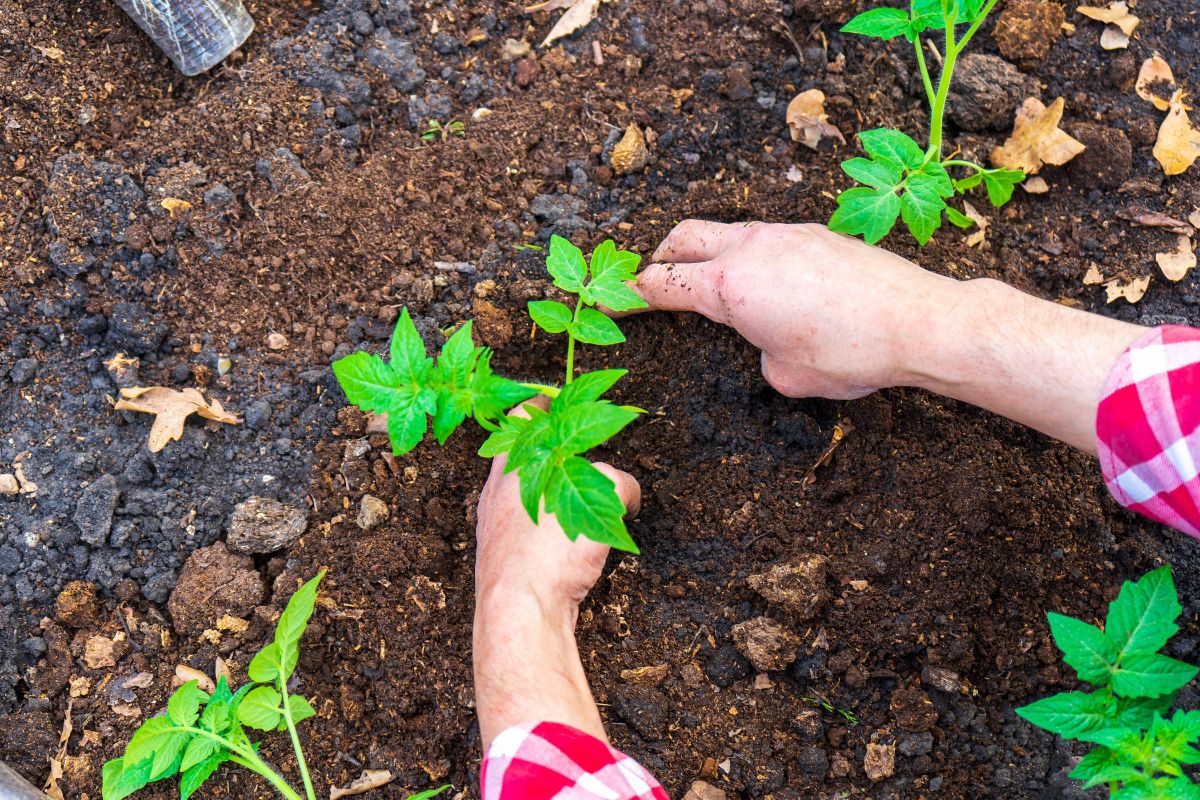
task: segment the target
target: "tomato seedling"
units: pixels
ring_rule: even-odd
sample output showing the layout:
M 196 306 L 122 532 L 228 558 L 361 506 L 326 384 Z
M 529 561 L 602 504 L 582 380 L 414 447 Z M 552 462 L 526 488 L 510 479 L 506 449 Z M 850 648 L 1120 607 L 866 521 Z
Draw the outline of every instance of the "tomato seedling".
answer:
M 625 282 L 634 277 L 641 257 L 616 248 L 611 240 L 600 243 L 588 260 L 569 240 L 552 235 L 546 264 L 555 286 L 577 297 L 573 308 L 553 300 L 529 302 L 529 315 L 546 332 L 567 334 L 565 379 L 562 387 L 518 382 L 493 374 L 490 349 L 473 345 L 469 321 L 445 341 L 436 363 L 430 358 L 406 308 L 402 312 L 392 337 L 389 363 L 374 353 L 357 352 L 336 361 L 332 368 L 349 401 L 365 411 L 388 416 L 387 428 L 394 455 L 410 452 L 425 436 L 432 418 L 434 436 L 441 445 L 469 416 L 491 433 L 478 452 L 484 458 L 507 454 L 506 472 L 517 471 L 522 505 L 535 523 L 541 511 L 553 514 L 571 541 L 581 536 L 630 552 L 639 552 L 624 524 L 624 508 L 611 481 L 582 455 L 608 441 L 643 412 L 635 407 L 615 405 L 601 397 L 628 371 L 613 369 L 575 375 L 575 344 L 614 345 L 626 340 L 616 323 L 596 306 L 622 312 L 647 305 Z M 549 410 L 524 404 L 525 416 L 505 416 L 506 409 L 538 394 L 550 397 Z
M 1098 688 L 1093 692 L 1076 691 L 1060 693 L 1015 710 L 1017 714 L 1033 724 L 1062 737 L 1096 744 L 1069 775 L 1084 782 L 1083 789 L 1107 784 L 1112 798 L 1174 798 L 1189 800 L 1200 799 L 1200 788 L 1184 775 L 1181 766 L 1200 763 L 1200 752 L 1193 746 L 1200 738 L 1200 712 L 1179 710 L 1167 717 L 1178 692 L 1200 672 L 1200 668 L 1158 653 L 1179 629 L 1176 620 L 1182 612 L 1169 566 L 1163 566 L 1132 582 L 1125 582 L 1116 600 L 1109 605 L 1104 630 L 1086 622 L 1054 613 L 1047 614 L 1051 633 L 1067 664 L 1075 670 L 1080 680 Z
M 983 184 L 990 201 L 999 208 L 1010 200 L 1015 186 L 1025 179 L 1024 171 L 1000 168 L 990 169 L 967 160 L 943 156 L 943 124 L 947 100 L 957 59 L 998 1 L 992 0 L 911 0 L 910 9 L 876 8 L 860 13 L 840 30 L 885 40 L 902 36 L 915 46 L 918 66 L 931 111 L 929 141 L 925 150 L 909 135 L 895 129 L 881 128 L 860 132 L 859 138 L 868 158 L 853 158 L 841 163 L 842 170 L 862 186 L 843 191 L 837 198 L 838 207 L 828 223 L 832 230 L 862 237 L 873 245 L 890 232 L 900 217 L 919 244 L 925 245 L 942 223 L 943 212 L 952 224 L 966 228 L 975 223 L 963 213 L 948 205 L 945 200 Z M 929 29 L 944 31 L 944 56 L 937 87 L 933 86 L 920 35 Z M 949 172 L 953 169 L 970 170 L 965 177 L 954 179 Z M 958 25 L 968 25 L 959 37 Z
M 464 123 L 456 120 L 443 124 L 439 121 L 435 119 L 429 121 L 427 127 L 421 135 L 421 139 L 431 141 L 440 136 L 440 140 L 444 141 L 452 135 L 456 135 L 462 137 L 466 136 Z

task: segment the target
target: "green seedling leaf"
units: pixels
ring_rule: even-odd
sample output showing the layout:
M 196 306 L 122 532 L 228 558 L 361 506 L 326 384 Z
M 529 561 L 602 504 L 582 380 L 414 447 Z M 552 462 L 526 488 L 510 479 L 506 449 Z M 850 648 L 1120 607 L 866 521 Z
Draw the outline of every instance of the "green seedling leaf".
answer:
M 491 367 L 492 352 L 484 347 L 478 358 L 468 391 L 470 396 L 472 412 L 477 422 L 485 429 L 495 431 L 509 408 L 530 398 L 536 393 L 534 389 L 512 380 L 494 374 Z
M 582 295 L 586 303 L 593 305 L 601 305 L 615 312 L 623 312 L 635 309 L 648 307 L 647 303 L 631 288 L 620 279 L 608 277 L 591 281 L 585 289 Z
M 612 345 L 624 342 L 625 338 L 616 323 L 609 317 L 595 309 L 586 308 L 579 310 L 578 319 L 572 327 L 572 333 L 578 341 L 596 345 Z
M 180 686 L 168 700 L 167 715 L 174 724 L 181 726 L 189 726 L 194 725 L 199 715 L 199 708 L 208 701 L 209 695 L 198 687 L 197 681 L 193 680 Z
M 237 717 L 242 724 L 255 729 L 265 731 L 273 730 L 279 726 L 281 717 L 280 708 L 282 697 L 278 691 L 270 686 L 258 686 L 251 691 L 238 706 Z
M 167 716 L 157 716 L 146 721 L 135 733 L 126 750 L 125 757 L 128 763 L 137 763 L 150 760 L 149 780 L 154 781 L 171 775 L 178 771 L 183 752 L 191 737 L 189 733 L 176 730 L 174 725 Z
M 1169 567 L 1164 566 L 1147 574 L 1137 581 L 1124 583 L 1116 600 L 1110 604 L 1106 621 L 1106 633 L 1117 647 L 1121 658 L 1135 654 L 1149 654 L 1157 652 L 1179 629 L 1175 621 L 1182 612 Z
M 563 465 L 553 471 L 546 489 L 546 508 L 555 515 L 570 539 L 574 540 L 582 533 L 592 540 L 634 553 L 639 551 L 626 530 L 623 518 L 625 510 L 615 490 L 615 484 L 587 460 L 576 455 L 564 460 Z
M 450 783 L 437 788 L 428 790 L 408 796 L 407 800 L 429 800 L 438 795 L 451 788 Z
M 1017 709 L 1016 713 L 1029 722 L 1066 739 L 1077 739 L 1088 733 L 1109 727 L 1111 708 L 1113 700 L 1100 693 L 1088 693 L 1076 691 L 1051 696 Z
M 909 14 L 899 9 L 887 8 L 875 8 L 857 15 L 841 28 L 842 32 L 863 35 L 887 40 L 908 34 L 911 20 Z
M 901 197 L 901 217 L 919 244 L 926 244 L 941 224 L 943 210 L 947 207 L 944 201 L 939 180 L 923 173 L 917 173 L 909 176 L 906 183 L 907 189 Z
M 217 741 L 203 736 L 194 736 L 185 749 L 179 769 L 181 772 L 185 772 L 195 766 L 207 760 L 222 747 Z
M 1026 176 L 1022 170 L 1002 169 L 984 171 L 982 176 L 989 199 L 997 208 L 1006 204 L 1011 198 L 1016 185 L 1024 181 Z
M 306 628 L 315 607 L 318 585 L 326 574 L 324 570 L 307 582 L 293 594 L 280 617 L 276 627 L 275 642 L 279 649 L 281 666 L 279 680 L 284 683 L 290 678 L 298 658 L 300 638 Z
M 523 506 L 534 523 L 538 522 L 542 500 L 553 472 L 553 454 L 547 450 L 540 450 L 519 466 L 519 494 Z
M 587 273 L 587 265 L 581 250 L 568 240 L 558 235 L 552 235 L 546 265 L 555 285 L 567 292 L 579 293 L 583 286 Z
M 1085 755 L 1069 774 L 1070 778 L 1086 782 L 1089 786 L 1093 785 L 1092 780 L 1098 776 L 1101 783 L 1106 780 L 1103 776 L 1109 770 L 1119 765 L 1119 761 L 1115 752 L 1105 747 L 1097 747 Z
M 590 268 L 592 281 L 614 280 L 619 281 L 632 280 L 640 263 L 640 256 L 633 252 L 618 250 L 612 240 L 604 240 L 594 251 L 591 257 Z
M 628 370 L 618 369 L 608 369 L 595 371 L 583 374 L 562 389 L 559 395 L 555 400 L 555 407 L 564 409 L 577 403 L 584 403 L 598 400 L 605 393 L 621 378 L 627 374 Z
M 1199 668 L 1160 654 L 1152 653 L 1139 653 L 1122 658 L 1112 675 L 1112 687 L 1118 694 L 1128 697 L 1154 697 L 1175 692 L 1187 684 L 1200 672 Z
M 151 759 L 146 759 L 136 763 L 128 761 L 127 757 L 110 760 L 105 763 L 102 770 L 102 794 L 103 800 L 122 800 L 151 782 Z M 130 764 L 129 769 L 125 768 L 126 763 Z
M 581 454 L 606 442 L 638 417 L 638 413 L 622 407 L 605 402 L 576 403 L 562 410 L 552 408 L 551 423 L 551 441 L 555 449 L 570 455 Z
M 925 153 L 912 138 L 900 131 L 886 128 L 878 128 L 859 133 L 859 138 L 865 151 L 876 160 L 884 159 L 912 170 L 919 170 L 925 163 Z
M 867 244 L 874 244 L 881 240 L 892 228 L 901 211 L 901 201 L 894 189 L 875 189 L 856 187 L 842 192 L 837 198 L 838 208 L 830 219 L 829 226 L 832 230 L 851 235 L 862 235 Z
M 1162 715 L 1166 714 L 1175 701 L 1175 693 L 1168 693 L 1158 697 L 1146 698 L 1117 698 L 1114 721 L 1114 725 L 1146 730 L 1150 728 L 1156 715 Z
M 975 225 L 975 221 L 953 207 L 947 206 L 945 210 L 947 218 L 951 223 L 960 228 L 969 228 Z
M 288 699 L 288 707 L 292 718 L 293 724 L 297 724 L 302 721 L 312 717 L 316 715 L 316 711 L 308 700 L 302 696 L 298 695 L 290 695 Z M 286 725 L 281 722 L 280 730 L 286 729 Z
M 560 333 L 566 331 L 572 322 L 573 312 L 565 305 L 555 301 L 541 300 L 528 302 L 528 311 L 534 323 L 550 333 Z
M 889 160 L 875 160 L 859 157 L 842 162 L 841 167 L 844 172 L 862 184 L 878 189 L 887 189 L 898 186 L 903 181 L 903 169 L 896 162 Z
M 281 662 L 279 648 L 277 643 L 273 642 L 260 650 L 253 658 L 248 666 L 247 673 L 252 681 L 260 683 L 272 683 L 280 673 Z
M 180 790 L 181 800 L 188 800 L 201 785 L 224 763 L 230 759 L 228 751 L 222 750 L 213 754 L 206 760 L 193 766 L 185 771 L 181 777 Z M 106 795 L 105 800 L 109 800 Z
M 1064 661 L 1076 670 L 1080 680 L 1097 685 L 1105 685 L 1109 682 L 1111 667 L 1117 660 L 1118 652 L 1116 647 L 1104 632 L 1094 626 L 1071 617 L 1050 613 L 1048 619 L 1051 632 L 1055 642 L 1064 655 Z

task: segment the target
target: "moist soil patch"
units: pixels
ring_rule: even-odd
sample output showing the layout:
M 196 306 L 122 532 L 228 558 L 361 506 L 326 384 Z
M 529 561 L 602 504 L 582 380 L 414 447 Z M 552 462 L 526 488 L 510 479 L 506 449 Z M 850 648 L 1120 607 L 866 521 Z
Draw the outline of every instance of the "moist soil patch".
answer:
M 562 371 L 561 351 L 532 332 L 523 306 L 549 291 L 538 246 L 556 231 L 586 247 L 606 238 L 648 254 L 677 219 L 825 221 L 847 180 L 836 170 L 844 151 L 796 149 L 783 110 L 798 90 L 822 88 L 832 121 L 847 135 L 882 124 L 920 133 L 927 119 L 911 53 L 838 33 L 855 0 L 783 5 L 736 0 L 604 3 L 594 24 L 552 50 L 513 46 L 542 39 L 552 19 L 512 5 L 363 0 L 249 3 L 259 27 L 242 51 L 209 76 L 183 80 L 111 3 L 0 2 L 4 158 L 0 162 L 0 472 L 19 462 L 38 494 L 0 499 L 0 757 L 40 785 L 66 715 L 71 717 L 63 795 L 99 797 L 99 768 L 163 702 L 178 663 L 211 672 L 219 656 L 239 679 L 298 581 L 330 568 L 297 674 L 319 715 L 304 725 L 319 793 L 352 780 L 364 767 L 390 769 L 397 778 L 375 795 L 396 798 L 444 781 L 475 797 L 480 756 L 470 677 L 474 505 L 487 472 L 475 432 L 394 459 L 337 390 L 327 363 L 360 346 L 382 350 L 399 308 L 407 305 L 428 342 L 469 317 L 504 373 L 549 381 Z M 617 396 L 650 411 L 600 455 L 636 474 L 646 494 L 633 530 L 642 556 L 614 557 L 580 616 L 581 651 L 615 745 L 640 758 L 677 798 L 701 778 L 737 797 L 1080 797 L 1064 776 L 1080 753 L 1017 719 L 1013 707 L 1070 686 L 1043 622 L 1046 609 L 1097 620 L 1122 581 L 1169 560 L 1187 610 L 1172 655 L 1194 659 L 1200 591 L 1194 543 L 1119 510 L 1106 494 L 1093 459 L 985 412 L 913 390 L 890 390 L 853 403 L 782 399 L 761 380 L 757 354 L 728 330 L 693 317 L 650 315 L 625 320 L 626 345 L 582 353 L 587 367 L 628 367 Z M 1150 154 L 1160 115 L 1131 91 L 1141 59 L 1160 51 L 1185 87 L 1200 85 L 1196 13 L 1185 0 L 1148 7 L 1128 51 L 1101 51 L 1098 25 L 1065 11 L 1077 30 L 1069 37 L 1028 3 L 1012 3 L 1002 37 L 1011 85 L 976 79 L 954 102 L 979 104 L 947 136 L 970 157 L 985 160 L 1026 91 L 1067 99 L 1067 126 L 1092 149 L 1067 168 L 1044 170 L 1050 193 L 1025 194 L 991 217 L 986 246 L 972 248 L 951 228 L 920 251 L 901 233 L 884 244 L 944 275 L 997 278 L 1049 299 L 1148 325 L 1190 322 L 1199 296 L 1193 275 L 1174 285 L 1156 274 L 1144 301 L 1106 306 L 1101 288 L 1081 284 L 1089 265 L 1125 277 L 1154 274 L 1154 254 L 1174 248 L 1174 234 L 1128 224 L 1130 212 L 1155 211 L 1183 219 L 1200 205 L 1200 180 L 1189 174 L 1165 180 Z M 203 607 L 191 581 L 174 591 L 188 555 L 225 538 L 235 506 L 255 495 L 307 514 L 307 533 L 277 554 L 210 558 L 233 566 L 245 625 L 178 624 L 169 608 Z M 200 388 L 245 419 L 238 427 L 194 422 L 158 455 L 144 450 L 149 418 L 112 409 L 108 399 L 130 383 Z M 788 667 L 759 676 L 737 648 L 733 627 L 765 615 L 799 645 Z M 812 609 L 770 603 L 749 583 L 773 566 L 818 563 Z M 614 175 L 608 154 L 629 123 L 650 129 L 651 164 L 630 176 Z M 270 797 L 259 779 L 227 768 L 203 789 L 209 797 Z M 896 747 L 894 774 L 872 780 L 863 767 L 868 744 Z M 390 515 L 366 532 L 354 522 L 365 493 L 384 500 Z M 466 135 L 420 140 L 428 119 L 466 120 Z M 267 759 L 296 775 L 285 736 L 264 743 Z M 974 51 L 999 55 L 990 21 Z M 177 790 L 167 783 L 143 791 L 165 799 Z M 1042 20 L 1022 38 L 1019 14 Z M 846 434 L 829 459 L 820 463 L 837 430 Z

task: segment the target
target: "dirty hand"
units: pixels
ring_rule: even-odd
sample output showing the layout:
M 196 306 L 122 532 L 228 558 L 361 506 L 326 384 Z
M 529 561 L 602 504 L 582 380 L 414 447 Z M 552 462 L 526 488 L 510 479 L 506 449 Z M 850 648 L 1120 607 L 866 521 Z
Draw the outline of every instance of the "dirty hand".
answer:
M 561 722 L 605 740 L 606 736 L 579 657 L 574 632 L 579 605 L 600 576 L 610 547 L 582 538 L 570 542 L 552 514 L 541 513 L 536 525 L 526 513 L 519 496 L 519 473 L 504 474 L 505 456 L 496 457 L 478 505 L 476 572 L 476 602 L 473 656 L 477 707 L 485 750 L 496 735 L 513 725 L 537 721 Z M 631 515 L 640 508 L 640 487 L 632 476 L 601 463 L 595 466 L 616 483 L 617 494 Z
M 816 396 L 834 399 L 855 399 L 883 387 L 906 383 L 906 354 L 915 329 L 930 309 L 940 307 L 939 293 L 953 288 L 958 282 L 926 271 L 903 258 L 814 224 L 719 223 L 687 219 L 674 228 L 655 252 L 652 263 L 637 278 L 636 289 L 653 309 L 696 312 L 733 328 L 762 351 L 763 377 L 781 393 L 793 397 Z

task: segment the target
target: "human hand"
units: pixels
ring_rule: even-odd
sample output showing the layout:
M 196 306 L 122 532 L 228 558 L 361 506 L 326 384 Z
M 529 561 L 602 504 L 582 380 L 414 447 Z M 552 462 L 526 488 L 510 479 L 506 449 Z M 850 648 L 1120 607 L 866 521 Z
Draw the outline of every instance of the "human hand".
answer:
M 763 377 L 781 393 L 791 397 L 816 396 L 834 399 L 856 399 L 884 387 L 916 382 L 908 372 L 909 356 L 926 316 L 954 299 L 941 297 L 960 283 L 926 271 L 903 258 L 814 224 L 726 224 L 688 219 L 675 227 L 655 252 L 652 263 L 638 276 L 635 288 L 653 309 L 698 312 L 712 320 L 729 326 L 761 350 Z

